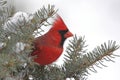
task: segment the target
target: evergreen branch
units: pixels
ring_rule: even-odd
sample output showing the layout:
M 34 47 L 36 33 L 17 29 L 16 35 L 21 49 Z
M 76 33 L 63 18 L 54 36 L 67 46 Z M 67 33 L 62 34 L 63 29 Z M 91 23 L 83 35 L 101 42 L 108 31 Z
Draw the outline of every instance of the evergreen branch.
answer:
M 58 65 L 54 65 L 42 66 L 39 65 L 34 67 L 34 71 L 31 72 L 31 74 L 33 77 L 32 78 L 36 80 L 65 80 L 64 76 L 64 72 L 63 74 L 61 67 L 56 66 Z
M 5 54 L 0 54 L 0 78 L 4 77 L 13 76 L 16 72 L 17 74 L 17 69 L 18 65 L 22 65 L 20 63 L 22 62 L 18 61 L 15 60 L 18 60 L 16 56 L 17 55 Z M 18 64 L 18 62 L 19 62 L 19 63 Z
M 31 42 L 32 42 L 34 38 L 33 34 L 35 34 L 35 30 L 38 30 L 39 28 L 40 33 L 39 31 L 40 34 L 42 30 L 43 31 L 41 28 L 35 26 L 39 26 L 36 24 L 40 24 L 42 26 L 45 21 L 48 23 L 47 20 L 48 18 L 52 17 L 55 13 L 54 7 L 49 5 L 48 8 L 43 7 L 42 9 L 38 10 L 38 12 L 36 12 L 36 13 L 32 15 L 32 14 L 21 13 L 17 13 L 11 18 L 5 22 L 5 23 L 2 27 L 1 35 L 7 36 L 5 37 L 4 38 L 0 36 L 2 40 L 2 41 L 0 41 L 1 42 L 3 41 L 3 43 L 5 43 L 7 47 L 5 48 L 4 48 L 3 52 L 6 53 L 12 53 L 11 51 L 14 51 L 11 48 L 13 47 L 8 47 L 10 44 L 10 46 L 14 46 L 17 42 L 21 42 L 29 44 L 31 44 Z M 39 20 L 39 22 L 35 23 L 37 22 L 33 21 L 34 19 L 37 20 Z M 36 18 L 35 16 L 38 15 L 40 16 Z M 10 52 L 7 52 L 5 51 L 9 51 Z M 40 15 L 41 14 L 43 15 Z M 31 18 L 32 17 L 34 18 Z M 40 30 L 41 29 L 41 31 Z
M 14 6 L 12 5 L 8 5 L 8 1 L 4 0 L 1 0 L 0 3 L 0 27 L 4 24 L 7 19 L 14 14 Z
M 54 5 L 48 5 L 47 9 L 44 5 L 43 7 L 44 8 L 42 8 L 33 14 L 33 18 L 34 19 L 30 20 L 36 24 L 37 23 L 37 25 L 39 24 L 38 23 L 41 25 L 38 26 L 36 26 L 37 27 L 39 27 L 39 29 L 42 25 L 46 25 L 44 26 L 48 25 L 47 26 L 50 25 L 51 25 L 47 20 L 54 15 L 54 14 L 58 11 L 54 9 Z M 37 28 L 37 29 L 38 29 L 38 28 Z
M 93 50 L 93 51 L 86 54 L 87 58 L 88 56 L 90 60 L 91 60 L 90 65 L 93 64 L 94 64 L 98 61 L 102 66 L 103 64 L 102 65 L 103 61 L 102 62 L 103 59 L 107 61 L 110 61 L 115 62 L 111 59 L 114 58 L 109 56 L 114 55 L 113 52 L 117 50 L 118 48 L 119 50 L 119 46 L 118 44 L 117 46 L 115 41 L 108 41 L 108 44 L 104 43 L 105 44 L 101 44 L 101 46 L 99 46 Z M 94 57 L 91 57 L 92 56 Z M 104 66 L 105 66 L 105 65 L 104 64 Z
M 93 65 L 95 65 L 100 68 L 102 68 L 99 65 L 99 64 L 105 67 L 107 66 L 103 64 L 103 60 L 115 62 L 112 59 L 111 55 L 115 55 L 112 53 L 117 50 L 119 47 L 120 46 L 115 44 L 117 43 L 114 41 L 108 41 L 108 44 L 104 43 L 105 44 L 101 44 L 101 46 L 97 46 L 97 48 L 96 48 L 91 52 L 84 54 L 82 53 L 87 51 L 83 49 L 85 47 L 85 43 L 84 39 L 81 38 L 83 37 L 77 38 L 76 35 L 73 39 L 72 41 L 71 39 L 69 46 L 68 46 L 66 51 L 67 53 L 68 54 L 64 56 L 66 56 L 65 58 L 65 62 L 63 66 L 65 69 L 63 70 L 66 75 L 66 79 L 68 76 L 69 78 L 72 77 L 76 79 L 77 80 L 76 77 L 80 77 L 78 78 L 83 79 L 82 77 L 84 76 L 87 76 L 85 75 L 89 74 L 87 70 L 88 69 L 93 72 L 97 72 Z M 79 75 L 83 76 L 81 77 Z
M 32 44 L 35 36 L 34 35 L 35 31 L 39 29 L 43 30 L 40 28 L 46 21 L 47 25 L 49 23 L 48 20 L 47 22 L 48 18 L 52 17 L 55 13 L 54 7 L 51 7 L 49 4 L 48 8 L 46 8 L 44 7 L 34 14 L 29 14 L 22 12 L 24 13 L 19 12 L 14 15 L 13 17 L 9 18 L 11 16 L 7 16 L 5 19 L 7 20 L 4 20 L 5 22 L 2 21 L 1 23 L 2 23 L 0 27 L 0 44 L 1 42 L 4 46 L 3 45 L 1 49 L 0 47 L 0 55 L 5 55 L 4 57 L 0 58 L 0 79 L 5 78 L 2 80 L 7 80 L 7 78 L 12 79 L 18 80 L 23 79 L 25 80 L 26 79 L 28 80 L 30 75 L 32 75 L 29 73 L 33 73 L 30 71 L 36 68 L 35 66 L 34 68 L 35 63 L 31 60 L 33 60 L 32 57 L 29 56 L 33 48 Z M 9 67 L 8 65 L 7 68 L 3 65 L 1 65 L 7 62 L 7 65 L 11 64 L 10 65 Z M 3 69 L 5 68 L 4 74 L 3 73 Z M 39 17 L 34 17 L 37 15 L 39 15 Z M 37 27 L 38 25 L 39 23 L 39 27 Z M 26 64 L 26 66 L 23 65 Z M 1 12 L 0 14 L 2 14 Z M 3 14 L 2 16 L 4 16 Z M 11 61 L 12 59 L 12 63 Z M 2 73 L 3 75 L 1 75 Z M 40 15 L 41 14 L 43 15 Z M 7 60 L 6 59 L 7 57 Z
M 73 77 L 77 80 L 80 78 L 82 80 L 85 78 L 82 76 L 86 74 L 83 73 L 83 69 L 79 68 L 81 67 L 81 64 L 83 64 L 82 60 L 81 60 L 83 56 L 83 54 L 87 51 L 83 48 L 88 47 L 85 45 L 85 41 L 84 38 L 80 37 L 79 38 L 75 35 L 73 38 L 73 40 L 71 40 L 69 46 L 68 46 L 66 51 L 67 53 L 67 55 L 65 55 L 65 59 L 63 67 L 65 68 L 64 71 L 64 72 L 66 76 L 66 78 L 70 78 Z

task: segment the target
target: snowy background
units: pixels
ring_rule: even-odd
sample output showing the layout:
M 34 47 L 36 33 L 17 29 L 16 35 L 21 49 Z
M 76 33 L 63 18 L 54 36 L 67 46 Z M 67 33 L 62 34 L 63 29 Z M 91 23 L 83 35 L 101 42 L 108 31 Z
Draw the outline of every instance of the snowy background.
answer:
M 120 6 L 120 0 L 13 0 L 14 4 L 16 7 L 17 11 L 22 11 L 30 13 L 33 13 L 39 9 L 44 5 L 50 4 L 54 4 L 56 9 L 59 9 L 58 13 L 61 15 L 65 22 L 68 27 L 72 33 L 83 36 L 85 35 L 85 37 L 86 41 L 87 39 L 88 49 L 91 50 L 98 45 L 99 45 L 104 42 L 106 42 L 109 40 L 113 40 L 117 41 L 118 44 L 120 44 Z M 90 74 L 88 80 L 120 80 L 120 58 L 116 58 L 114 59 L 115 63 L 109 62 L 104 63 L 109 67 L 103 67 L 103 69 L 96 68 L 98 72 L 98 73 L 89 72 L 92 73 Z M 120 50 L 117 50 L 115 53 L 120 55 Z M 59 64 L 60 60 L 60 58 L 58 61 Z

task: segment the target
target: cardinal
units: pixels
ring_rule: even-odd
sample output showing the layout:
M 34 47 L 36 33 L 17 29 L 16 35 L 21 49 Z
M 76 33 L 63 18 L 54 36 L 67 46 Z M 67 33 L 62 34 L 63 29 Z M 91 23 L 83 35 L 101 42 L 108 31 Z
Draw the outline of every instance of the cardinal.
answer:
M 41 65 L 47 65 L 52 63 L 58 59 L 62 53 L 63 51 L 63 46 L 66 39 L 74 35 L 69 31 L 69 30 L 65 24 L 62 19 L 58 14 L 57 17 L 54 22 L 50 30 L 45 34 L 36 38 L 34 41 L 34 49 L 31 55 L 33 56 L 37 55 L 36 56 L 34 59 L 34 61 Z

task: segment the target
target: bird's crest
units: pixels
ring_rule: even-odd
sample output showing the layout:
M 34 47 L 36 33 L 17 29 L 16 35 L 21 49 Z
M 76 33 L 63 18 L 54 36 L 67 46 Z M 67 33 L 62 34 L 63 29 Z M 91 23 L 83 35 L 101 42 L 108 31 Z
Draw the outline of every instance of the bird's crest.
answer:
M 57 16 L 57 17 L 54 22 L 53 24 L 53 28 L 52 26 L 51 30 L 66 30 L 67 28 L 62 18 L 58 15 Z

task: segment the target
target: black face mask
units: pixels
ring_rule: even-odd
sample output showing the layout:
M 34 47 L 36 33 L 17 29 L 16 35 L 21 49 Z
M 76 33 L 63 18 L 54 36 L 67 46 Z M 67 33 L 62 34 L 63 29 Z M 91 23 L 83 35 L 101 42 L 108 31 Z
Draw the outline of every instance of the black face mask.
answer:
M 60 46 L 63 46 L 64 42 L 66 39 L 64 36 L 68 31 L 69 30 L 59 30 L 60 36 L 61 34 L 61 39 Z

